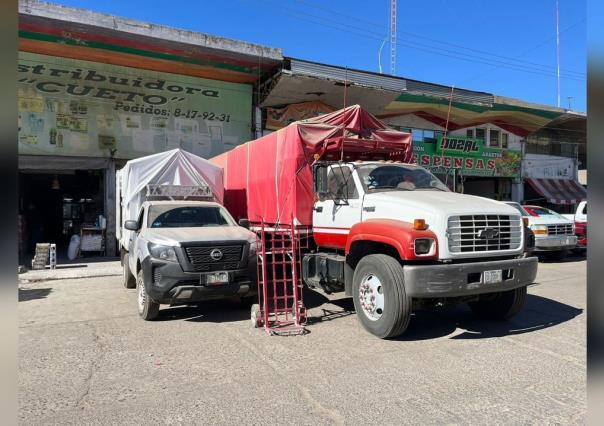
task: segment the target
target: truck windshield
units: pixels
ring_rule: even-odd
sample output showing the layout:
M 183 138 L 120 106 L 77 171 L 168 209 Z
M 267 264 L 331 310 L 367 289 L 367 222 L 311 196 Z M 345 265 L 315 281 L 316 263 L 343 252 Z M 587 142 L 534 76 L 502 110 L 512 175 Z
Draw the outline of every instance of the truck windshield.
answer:
M 564 217 L 558 213 L 549 209 L 543 207 L 537 206 L 524 206 L 524 208 L 528 213 L 529 215 L 539 217 L 545 217 L 560 218 L 564 219 Z
M 222 208 L 213 206 L 180 206 L 176 207 L 172 205 L 156 205 L 150 207 L 148 223 L 150 228 L 166 228 L 199 227 L 234 226 L 234 224 L 231 218 L 224 212 Z
M 357 167 L 359 177 L 364 187 L 365 191 L 370 192 L 391 191 L 393 190 L 404 191 L 429 190 L 449 192 L 448 188 L 437 178 L 427 170 L 419 166 L 404 164 L 364 164 Z

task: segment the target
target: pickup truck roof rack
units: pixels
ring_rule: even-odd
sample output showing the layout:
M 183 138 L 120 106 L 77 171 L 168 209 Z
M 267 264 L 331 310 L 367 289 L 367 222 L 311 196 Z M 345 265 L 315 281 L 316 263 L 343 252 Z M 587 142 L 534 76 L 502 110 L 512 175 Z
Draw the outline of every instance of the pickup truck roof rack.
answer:
M 173 185 L 149 184 L 147 187 L 146 200 L 189 200 L 210 201 L 214 201 L 214 196 L 209 186 L 185 185 Z

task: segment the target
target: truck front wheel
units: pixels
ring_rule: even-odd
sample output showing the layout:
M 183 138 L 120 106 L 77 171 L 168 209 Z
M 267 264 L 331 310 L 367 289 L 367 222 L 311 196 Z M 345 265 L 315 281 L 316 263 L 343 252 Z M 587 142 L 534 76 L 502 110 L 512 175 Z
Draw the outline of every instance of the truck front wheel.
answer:
M 526 299 L 527 291 L 527 287 L 525 286 L 512 290 L 489 294 L 481 295 L 478 301 L 468 303 L 474 314 L 481 318 L 497 320 L 505 320 L 510 318 L 517 314 L 523 307 Z
M 355 269 L 353 279 L 353 299 L 358 318 L 365 329 L 376 336 L 382 338 L 391 338 L 401 335 L 406 329 L 409 323 L 411 314 L 411 299 L 407 297 L 404 285 L 403 267 L 395 258 L 382 254 L 373 254 L 362 258 Z
M 138 312 L 141 318 L 148 321 L 154 319 L 158 316 L 159 310 L 159 304 L 151 299 L 147 293 L 145 287 L 143 276 L 143 272 L 144 271 L 140 270 L 137 275 L 136 288 L 137 286 L 137 298 Z

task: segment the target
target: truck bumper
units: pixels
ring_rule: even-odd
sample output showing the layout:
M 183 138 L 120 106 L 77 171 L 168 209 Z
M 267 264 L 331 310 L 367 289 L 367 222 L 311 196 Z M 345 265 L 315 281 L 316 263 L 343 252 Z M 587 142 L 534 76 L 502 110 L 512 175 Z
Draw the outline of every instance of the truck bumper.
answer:
M 184 272 L 180 264 L 173 262 L 167 262 L 146 257 L 141 264 L 146 290 L 151 299 L 159 303 L 172 305 L 193 303 L 208 300 L 219 299 L 234 296 L 251 296 L 257 294 L 256 274 L 257 276 L 255 257 L 250 257 L 247 268 L 227 271 L 229 276 L 229 282 L 224 284 L 206 284 L 206 277 L 209 273 L 202 273 Z
M 577 244 L 577 237 L 574 235 L 564 235 L 560 236 L 551 236 L 535 237 L 535 251 L 555 251 L 571 249 L 575 248 Z
M 442 298 L 466 296 L 510 290 L 533 283 L 536 277 L 538 261 L 536 257 L 528 257 L 518 259 L 465 263 L 434 265 L 407 265 L 403 266 L 406 294 L 414 298 Z M 498 283 L 483 283 L 484 271 L 502 270 L 502 281 Z

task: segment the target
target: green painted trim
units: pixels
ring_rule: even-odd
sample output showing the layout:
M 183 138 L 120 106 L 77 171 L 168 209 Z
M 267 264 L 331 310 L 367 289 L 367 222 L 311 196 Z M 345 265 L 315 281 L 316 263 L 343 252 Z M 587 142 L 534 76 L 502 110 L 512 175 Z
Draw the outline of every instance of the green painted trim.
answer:
M 88 41 L 79 41 L 58 36 L 44 34 L 25 31 L 19 31 L 19 37 L 27 39 L 57 43 L 62 44 L 87 47 L 101 49 L 147 57 L 157 59 L 161 59 L 198 65 L 203 65 L 226 70 L 247 74 L 258 75 L 258 70 L 253 69 L 248 67 L 190 58 L 170 54 L 155 52 L 139 49 L 121 46 L 98 42 Z M 261 75 L 266 73 L 262 70 Z
M 492 107 L 487 107 L 457 102 L 452 102 L 451 105 L 456 108 L 478 113 L 491 112 L 521 112 L 552 120 L 562 115 L 562 113 L 512 105 L 500 104 L 495 103 Z M 393 102 L 412 102 L 428 104 L 444 105 L 448 106 L 449 102 L 447 99 L 435 98 L 427 96 L 417 95 L 403 93 Z

